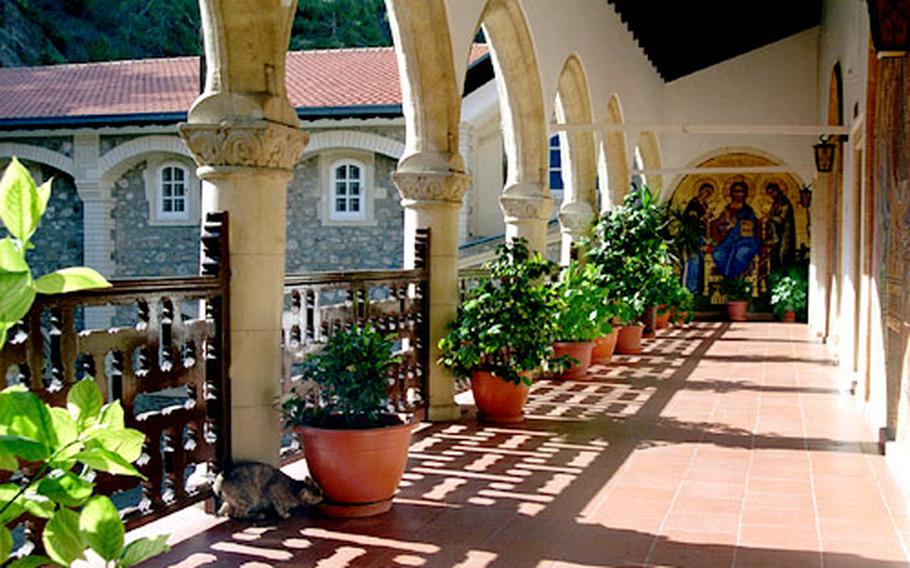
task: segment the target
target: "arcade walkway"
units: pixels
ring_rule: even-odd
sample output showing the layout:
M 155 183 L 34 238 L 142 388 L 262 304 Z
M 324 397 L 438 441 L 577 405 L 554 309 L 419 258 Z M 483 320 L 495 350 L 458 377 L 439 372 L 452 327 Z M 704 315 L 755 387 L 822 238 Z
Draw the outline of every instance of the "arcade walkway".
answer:
M 670 330 L 651 342 L 645 356 L 618 358 L 611 367 L 598 367 L 593 382 L 539 382 L 533 391 L 526 424 L 507 428 L 479 427 L 471 417 L 454 424 L 425 426 L 416 438 L 399 501 L 391 513 L 378 518 L 342 521 L 303 516 L 284 523 L 256 526 L 226 521 L 176 546 L 153 566 L 345 566 L 536 567 L 651 566 L 883 567 L 906 565 L 910 528 L 910 507 L 876 450 L 876 436 L 865 428 L 854 405 L 835 390 L 834 368 L 826 362 L 823 347 L 808 340 L 804 326 L 703 323 L 689 329 Z

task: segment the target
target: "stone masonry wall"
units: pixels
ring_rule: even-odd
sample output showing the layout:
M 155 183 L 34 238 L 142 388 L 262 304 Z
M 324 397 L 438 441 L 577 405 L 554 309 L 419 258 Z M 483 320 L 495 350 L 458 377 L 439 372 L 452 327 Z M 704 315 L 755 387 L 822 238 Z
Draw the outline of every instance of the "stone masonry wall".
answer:
M 199 242 L 199 226 L 154 226 L 149 224 L 149 208 L 143 175 L 145 166 L 143 162 L 125 173 L 116 183 L 113 191 L 114 205 L 112 213 L 116 227 L 114 236 L 116 276 L 123 277 L 180 276 L 194 275 L 198 273 Z

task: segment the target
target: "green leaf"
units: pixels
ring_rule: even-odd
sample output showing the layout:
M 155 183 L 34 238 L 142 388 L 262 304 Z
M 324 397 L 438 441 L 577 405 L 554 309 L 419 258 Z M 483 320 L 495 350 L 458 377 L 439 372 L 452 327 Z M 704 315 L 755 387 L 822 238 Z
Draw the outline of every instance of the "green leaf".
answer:
M 10 237 L 0 239 L 0 271 L 5 272 L 29 272 L 30 268 L 25 260 L 23 252 Z
M 124 412 L 119 399 L 104 406 L 101 412 L 98 422 L 98 427 L 103 429 L 118 430 L 124 428 Z
M 38 293 L 47 294 L 64 293 L 88 289 L 112 287 L 110 283 L 98 272 L 88 267 L 72 267 L 59 270 L 42 276 L 35 281 L 35 287 Z
M 145 478 L 132 464 L 120 456 L 105 449 L 99 446 L 93 446 L 85 449 L 76 455 L 76 459 L 87 466 L 97 470 L 119 475 L 126 475 Z
M 28 170 L 14 157 L 6 169 L 0 181 L 0 217 L 7 229 L 14 237 L 23 242 L 27 242 L 37 229 L 43 210 L 42 199 Z
M 74 417 L 79 428 L 81 429 L 94 424 L 103 405 L 103 399 L 101 393 L 93 379 L 89 378 L 85 378 L 74 385 L 70 390 L 67 397 L 67 407 L 69 411 Z
M 24 509 L 20 501 L 18 500 L 7 507 L 7 504 L 14 500 L 19 493 L 20 487 L 12 483 L 0 484 L 0 509 L 6 508 L 2 515 L 0 515 L 0 525 L 5 525 L 16 518 L 22 513 Z
M 20 320 L 27 314 L 35 299 L 36 293 L 30 272 L 10 272 L 0 271 L 0 323 L 13 324 Z
M 51 407 L 49 410 L 52 424 L 57 442 L 57 447 L 54 449 L 60 449 L 72 443 L 78 439 L 79 434 L 77 425 L 75 420 L 68 410 L 60 407 Z
M 45 496 L 32 493 L 26 493 L 19 500 L 25 511 L 33 516 L 47 519 L 53 515 L 56 508 L 56 504 Z
M 37 492 L 62 505 L 69 507 L 79 507 L 92 496 L 94 484 L 70 472 L 65 472 L 61 475 L 43 478 L 37 485 Z
M 95 496 L 89 500 L 83 508 L 79 517 L 79 526 L 84 538 L 92 549 L 105 560 L 110 561 L 119 557 L 124 546 L 124 528 L 116 508 L 108 497 L 102 496 Z
M 51 417 L 47 405 L 40 400 L 35 394 L 23 389 L 5 389 L 0 395 L 0 435 L 16 436 L 26 438 L 53 448 L 56 442 Z
M 128 462 L 134 462 L 140 457 L 145 439 L 145 435 L 141 432 L 137 430 L 124 428 L 119 430 L 100 430 L 87 441 L 87 447 L 94 447 L 96 444 L 105 449 L 118 455 Z
M 46 210 L 52 191 L 53 178 L 50 178 L 36 188 L 37 193 L 40 213 L 42 217 Z
M 14 472 L 18 470 L 19 466 L 18 460 L 14 456 L 7 454 L 0 454 L 0 470 Z
M 9 530 L 4 526 L 0 525 L 0 563 L 4 562 L 8 559 L 11 552 L 12 552 L 13 542 L 12 536 Z
M 128 568 L 164 553 L 170 550 L 166 535 L 161 535 L 154 537 L 146 537 L 135 540 L 127 545 L 117 563 L 118 568 Z
M 36 555 L 29 555 L 29 556 L 21 558 L 11 563 L 7 568 L 37 568 L 54 564 L 54 563 L 51 559 L 44 556 Z
M 14 435 L 0 435 L 0 454 L 4 454 L 21 458 L 27 461 L 37 461 L 46 459 L 50 454 L 47 446 L 42 443 L 25 437 Z
M 67 567 L 78 559 L 84 559 L 85 543 L 80 533 L 79 516 L 72 510 L 64 508 L 57 511 L 48 522 L 43 531 L 42 540 L 46 551 L 52 560 Z
M 7 322 L 0 321 L 0 349 L 2 349 L 6 342 L 7 336 L 7 330 L 12 325 Z

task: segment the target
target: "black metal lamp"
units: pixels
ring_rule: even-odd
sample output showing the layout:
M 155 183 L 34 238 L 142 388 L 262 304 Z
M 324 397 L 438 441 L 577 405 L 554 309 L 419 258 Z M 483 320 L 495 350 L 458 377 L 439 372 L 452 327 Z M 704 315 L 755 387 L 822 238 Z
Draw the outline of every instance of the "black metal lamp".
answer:
M 836 145 L 830 141 L 835 137 L 830 136 L 826 139 L 823 135 L 818 143 L 813 146 L 817 171 L 821 173 L 829 173 L 833 170 L 836 150 Z
M 874 47 L 879 58 L 890 57 L 903 57 L 910 49 L 910 4 L 905 0 L 867 0 L 870 19 L 871 34 Z
M 801 206 L 807 209 L 811 207 L 812 197 L 812 188 L 811 184 L 803 186 L 799 191 L 799 202 Z

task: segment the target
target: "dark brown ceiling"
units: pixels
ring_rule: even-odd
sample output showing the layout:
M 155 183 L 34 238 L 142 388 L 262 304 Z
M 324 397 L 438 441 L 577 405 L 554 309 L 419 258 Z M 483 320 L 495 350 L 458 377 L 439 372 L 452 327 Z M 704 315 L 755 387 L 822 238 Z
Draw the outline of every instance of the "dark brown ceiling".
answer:
M 821 0 L 609 0 L 665 81 L 670 81 L 813 27 L 819 24 L 821 13 Z

